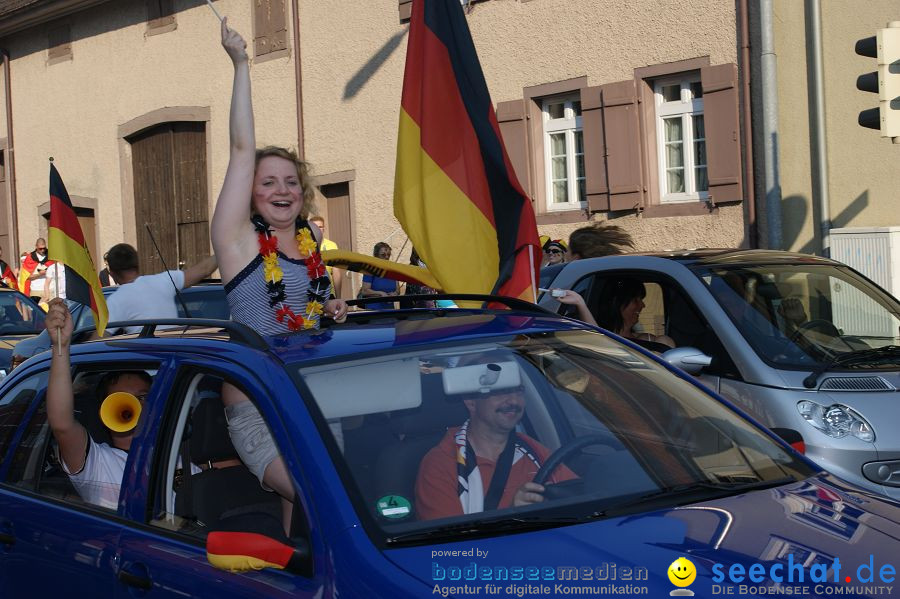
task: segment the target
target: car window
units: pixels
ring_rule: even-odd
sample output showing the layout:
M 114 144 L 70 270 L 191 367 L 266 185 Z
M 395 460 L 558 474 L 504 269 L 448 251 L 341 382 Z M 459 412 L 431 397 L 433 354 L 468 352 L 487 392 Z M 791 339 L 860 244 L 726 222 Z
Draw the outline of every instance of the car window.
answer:
M 162 427 L 155 454 L 156 484 L 149 494 L 153 505 L 149 525 L 184 534 L 196 540 L 204 539 L 209 529 L 228 516 L 249 512 L 268 514 L 281 520 L 281 502 L 277 493 L 265 491 L 258 480 L 241 461 L 230 439 L 221 395 L 224 379 L 214 372 L 184 369 L 167 403 L 170 412 L 167 419 L 171 426 Z
M 769 364 L 782 367 L 805 369 L 824 363 L 841 356 L 900 344 L 900 303 L 848 268 L 842 266 L 800 263 L 789 265 L 720 266 L 698 269 L 697 274 L 759 356 Z M 894 364 L 860 360 L 847 368 L 894 368 Z
M 100 414 L 103 401 L 98 395 L 116 371 L 76 368 L 73 378 L 73 402 L 75 419 L 86 429 L 90 439 L 84 467 L 79 472 L 68 473 L 61 463 L 58 448 L 47 419 L 46 390 L 43 386 L 39 389 L 42 396 L 33 414 L 23 429 L 22 439 L 14 449 L 7 482 L 24 489 L 80 506 L 111 512 L 117 511 L 122 478 L 128 454 L 120 449 L 114 449 L 111 435 Z M 127 372 L 143 371 L 151 377 L 156 371 L 154 365 L 143 365 Z M 114 419 L 128 418 L 124 409 L 111 412 Z
M 348 490 L 377 539 L 394 543 L 436 535 L 477 531 L 486 518 L 567 518 L 572 519 L 601 517 L 605 509 L 639 510 L 677 504 L 680 489 L 693 489 L 705 500 L 745 484 L 762 485 L 809 476 L 812 470 L 728 408 L 644 356 L 597 332 L 572 331 L 537 335 L 524 334 L 487 343 L 390 354 L 297 368 L 307 396 L 313 399 L 325 422 L 341 421 L 343 443 L 333 443 L 334 460 L 344 474 Z M 484 497 L 492 478 L 480 478 L 482 467 L 495 471 L 496 460 L 469 460 L 477 445 L 468 441 L 486 430 L 505 431 L 516 444 L 496 508 L 470 501 L 480 487 Z M 515 490 L 545 469 L 550 493 L 541 504 L 513 506 Z M 323 427 L 322 434 L 329 437 L 332 429 Z M 388 384 L 371 385 L 376 378 Z
M 7 390 L 0 399 L 0 460 L 4 459 L 12 441 L 19 430 L 39 390 L 46 388 L 47 372 L 43 371 L 28 377 Z
M 0 293 L 0 335 L 9 334 L 35 333 L 44 329 L 44 323 L 45 313 L 23 296 L 17 293 Z
M 183 304 L 178 301 L 178 317 L 186 317 L 229 320 L 231 316 L 224 289 L 220 286 L 206 288 L 199 286 L 182 293 Z M 187 307 L 187 313 L 184 312 Z

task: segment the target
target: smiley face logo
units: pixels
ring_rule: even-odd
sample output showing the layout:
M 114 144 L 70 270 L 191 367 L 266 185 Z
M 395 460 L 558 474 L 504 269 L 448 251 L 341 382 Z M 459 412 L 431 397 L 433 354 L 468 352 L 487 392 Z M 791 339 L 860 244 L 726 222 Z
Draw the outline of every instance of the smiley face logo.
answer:
M 667 571 L 668 577 L 671 583 L 678 587 L 686 587 L 693 583 L 696 577 L 697 572 L 693 563 L 684 557 L 680 557 L 671 564 Z

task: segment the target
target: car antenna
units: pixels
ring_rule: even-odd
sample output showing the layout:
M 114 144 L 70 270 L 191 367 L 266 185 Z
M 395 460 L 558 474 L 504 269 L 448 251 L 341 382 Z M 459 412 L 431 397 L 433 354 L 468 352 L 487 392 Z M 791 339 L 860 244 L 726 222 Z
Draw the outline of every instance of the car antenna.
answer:
M 175 290 L 175 293 L 184 311 L 186 318 L 191 318 L 189 311 L 181 293 L 174 281 L 161 253 L 160 249 L 155 239 L 149 224 L 145 221 L 145 227 L 155 248 L 158 256 Z

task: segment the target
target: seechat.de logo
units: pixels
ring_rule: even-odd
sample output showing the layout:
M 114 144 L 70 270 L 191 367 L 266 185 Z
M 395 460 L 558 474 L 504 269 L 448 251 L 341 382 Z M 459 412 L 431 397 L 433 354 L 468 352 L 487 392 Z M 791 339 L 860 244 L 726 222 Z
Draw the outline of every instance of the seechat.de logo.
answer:
M 687 588 L 695 581 L 697 571 L 693 563 L 684 557 L 680 557 L 669 566 L 667 571 L 668 577 L 671 583 L 678 588 L 670 591 L 670 596 L 694 596 L 694 592 Z

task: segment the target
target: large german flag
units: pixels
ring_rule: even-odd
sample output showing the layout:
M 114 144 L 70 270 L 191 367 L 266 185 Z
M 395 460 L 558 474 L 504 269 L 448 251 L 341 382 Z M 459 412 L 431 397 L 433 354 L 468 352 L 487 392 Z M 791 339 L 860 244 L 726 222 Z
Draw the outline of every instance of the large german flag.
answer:
M 443 290 L 449 293 L 492 293 L 534 301 L 534 287 L 541 254 L 533 209 L 516 177 L 504 148 L 495 113 L 460 2 L 456 0 L 414 0 L 401 104 L 395 183 L 394 213 Z
M 102 336 L 108 319 L 108 312 L 98 275 L 85 242 L 83 233 L 62 180 L 55 166 L 51 162 L 50 169 L 50 215 L 48 233 L 48 257 L 64 264 L 66 269 L 65 284 L 66 299 L 89 306 L 93 314 L 98 334 Z

